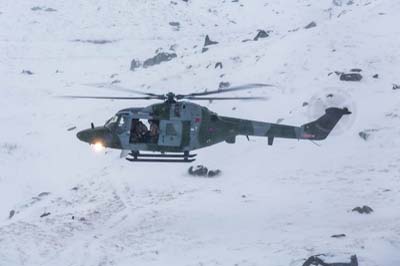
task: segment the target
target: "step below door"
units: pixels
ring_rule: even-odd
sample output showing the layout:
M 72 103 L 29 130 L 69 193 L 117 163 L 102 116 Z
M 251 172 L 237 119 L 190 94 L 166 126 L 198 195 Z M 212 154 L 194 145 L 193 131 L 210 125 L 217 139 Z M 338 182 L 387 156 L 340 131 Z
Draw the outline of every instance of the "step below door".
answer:
M 166 121 L 161 120 L 160 123 L 160 133 L 159 138 L 158 145 L 162 146 L 166 146 L 177 147 L 181 146 L 182 138 L 182 122 L 180 121 Z

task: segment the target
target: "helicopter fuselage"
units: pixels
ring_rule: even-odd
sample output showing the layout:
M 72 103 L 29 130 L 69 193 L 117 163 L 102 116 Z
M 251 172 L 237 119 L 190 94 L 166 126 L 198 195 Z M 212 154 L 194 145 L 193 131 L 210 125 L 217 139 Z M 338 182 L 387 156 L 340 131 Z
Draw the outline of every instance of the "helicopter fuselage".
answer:
M 80 140 L 92 144 L 99 143 L 106 147 L 123 150 L 136 151 L 177 152 L 187 152 L 216 144 L 221 142 L 234 143 L 238 135 L 267 137 L 269 146 L 273 143 L 275 137 L 282 138 L 320 140 L 325 139 L 342 116 L 351 113 L 345 108 L 328 108 L 325 115 L 313 122 L 300 126 L 293 126 L 257 121 L 221 116 L 203 106 L 187 101 L 167 102 L 155 104 L 142 108 L 129 108 L 121 110 L 101 127 L 94 127 L 78 132 L 77 136 Z M 132 138 L 135 129 L 134 125 L 139 121 L 148 121 L 157 125 L 157 135 L 151 138 L 147 137 L 140 139 Z

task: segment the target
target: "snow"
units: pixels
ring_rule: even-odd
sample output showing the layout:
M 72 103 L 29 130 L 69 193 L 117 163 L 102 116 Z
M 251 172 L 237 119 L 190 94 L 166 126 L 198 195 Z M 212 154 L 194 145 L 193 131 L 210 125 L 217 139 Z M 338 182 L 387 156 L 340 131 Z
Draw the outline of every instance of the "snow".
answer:
M 400 266 L 399 184 L 400 180 L 399 153 L 400 115 L 399 90 L 392 90 L 392 83 L 399 83 L 400 55 L 399 2 L 379 0 L 333 1 L 284 1 L 161 1 L 18 1 L 4 0 L 0 6 L 0 130 L 0 265 L 119 265 L 241 265 L 299 266 L 311 255 L 326 254 L 323 259 L 330 262 L 348 262 L 351 254 L 357 254 L 360 266 Z M 103 123 L 121 108 L 146 106 L 152 102 L 95 101 L 58 99 L 56 95 L 124 95 L 84 85 L 117 80 L 121 80 L 120 86 L 161 93 L 172 91 L 179 93 L 215 89 L 221 81 L 237 85 L 248 83 L 271 83 L 277 87 L 252 91 L 252 95 L 269 96 L 266 102 L 223 102 L 203 103 L 210 109 L 223 115 L 274 122 L 281 118 L 285 124 L 301 125 L 321 115 L 323 107 L 317 100 L 331 93 L 337 96 L 328 104 L 349 105 L 353 115 L 342 120 L 330 137 L 316 146 L 312 142 L 276 139 L 273 146 L 268 146 L 265 138 L 238 138 L 235 145 L 224 143 L 198 151 L 197 163 L 212 169 L 222 169 L 222 175 L 216 178 L 195 178 L 187 174 L 188 165 L 133 164 L 119 158 L 119 152 L 111 149 L 98 154 L 75 137 L 76 131 Z M 173 44 L 179 58 L 145 69 L 129 70 L 131 59 L 144 60 L 155 55 L 157 48 L 168 52 Z M 333 71 L 348 71 L 352 68 L 361 68 L 364 78 L 359 82 L 342 82 Z M 255 38 L 258 29 L 271 30 L 270 37 L 255 42 L 242 40 Z M 375 211 L 368 215 L 351 212 L 352 207 L 370 205 Z M 218 43 L 202 54 L 202 45 L 207 34 Z M 367 142 L 358 136 L 359 131 L 374 129 Z M 80 43 L 76 39 L 114 41 L 106 44 Z M 35 6 L 53 8 L 58 11 L 30 10 Z M 181 23 L 179 32 L 168 24 L 172 21 Z M 215 62 L 223 62 L 223 69 L 214 69 Z M 347 237 L 337 239 L 329 236 L 342 233 Z M 304 29 L 313 20 L 317 27 Z M 24 70 L 31 70 L 33 75 L 20 74 Z M 9 219 L 10 210 L 15 210 L 15 215 Z M 39 197 L 43 191 L 51 194 Z M 379 79 L 371 78 L 378 72 Z M 40 218 L 47 211 L 50 215 Z

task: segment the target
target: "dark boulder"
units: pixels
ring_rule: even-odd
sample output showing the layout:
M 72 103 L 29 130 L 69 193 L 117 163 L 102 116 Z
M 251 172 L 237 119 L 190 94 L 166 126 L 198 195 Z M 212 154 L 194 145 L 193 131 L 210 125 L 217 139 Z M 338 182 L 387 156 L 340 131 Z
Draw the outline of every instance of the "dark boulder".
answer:
M 219 89 L 231 87 L 229 86 L 231 85 L 230 82 L 220 82 L 219 85 Z
M 29 75 L 33 75 L 34 73 L 32 71 L 28 70 L 22 70 L 21 74 Z
M 324 262 L 321 258 L 317 257 L 320 255 L 315 255 L 317 256 L 312 256 L 307 259 L 303 264 L 303 266 L 358 266 L 358 262 L 357 257 L 356 255 L 352 255 L 350 259 L 350 263 L 328 263 Z
M 396 84 L 393 84 L 393 85 L 392 89 L 395 90 L 400 89 L 400 85 Z
M 261 38 L 265 38 L 269 37 L 269 35 L 266 31 L 262 30 L 259 30 L 257 34 L 254 38 L 253 40 L 256 41 Z
M 374 76 L 373 74 L 373 78 L 378 79 L 379 78 L 379 74 L 375 74 Z
M 214 45 L 219 43 L 217 41 L 213 41 L 208 37 L 210 36 L 206 35 L 204 45 L 204 47 L 211 45 Z
M 148 59 L 143 62 L 143 67 L 145 68 L 156 65 L 160 64 L 160 63 L 169 61 L 177 57 L 177 54 L 175 53 L 160 52 L 153 57 Z
M 339 238 L 346 237 L 346 234 L 335 234 L 330 237 L 334 238 Z
M 215 68 L 219 68 L 222 69 L 223 67 L 222 63 L 221 62 L 217 62 L 215 65 Z
M 359 137 L 365 140 L 366 142 L 370 136 L 370 134 L 364 131 L 360 131 L 362 132 L 359 132 Z
M 353 212 L 357 212 L 361 214 L 368 214 L 374 211 L 373 210 L 371 207 L 365 205 L 362 207 L 356 207 L 352 209 Z
M 363 78 L 361 74 L 357 73 L 342 73 L 340 76 L 340 80 L 345 81 L 359 81 Z
M 15 210 L 11 210 L 9 213 L 9 219 L 11 219 L 15 214 Z
M 133 71 L 141 66 L 143 64 L 139 61 L 134 59 L 131 61 L 130 70 Z
M 313 21 L 311 22 L 303 28 L 308 29 L 309 29 L 317 26 L 316 22 Z
M 50 215 L 51 213 L 50 212 L 47 212 L 43 213 L 41 216 L 40 214 L 40 218 L 42 218 Z

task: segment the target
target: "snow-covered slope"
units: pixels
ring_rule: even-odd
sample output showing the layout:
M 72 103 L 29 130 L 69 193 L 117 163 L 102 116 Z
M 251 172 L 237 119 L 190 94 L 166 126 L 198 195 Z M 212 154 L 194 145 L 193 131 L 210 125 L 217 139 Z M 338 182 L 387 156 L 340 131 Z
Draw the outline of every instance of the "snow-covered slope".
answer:
M 392 83 L 400 83 L 400 37 L 399 22 L 400 2 L 379 0 L 291 1 L 266 0 L 250 1 L 159 1 L 153 0 L 131 1 L 20 1 L 4 0 L 0 6 L 0 203 L 0 265 L 241 265 L 300 266 L 308 256 L 324 253 L 327 261 L 348 261 L 351 254 L 357 254 L 360 266 L 400 266 L 400 214 L 399 210 L 400 158 L 400 90 L 392 90 Z M 332 135 L 318 146 L 311 143 L 277 139 L 273 146 L 267 146 L 266 139 L 239 139 L 235 145 L 221 144 L 199 151 L 197 163 L 223 170 L 221 177 L 208 179 L 194 178 L 186 174 L 188 165 L 163 165 L 133 164 L 119 158 L 119 152 L 111 150 L 98 154 L 75 138 L 76 131 L 90 126 L 90 122 L 100 124 L 120 109 L 131 106 L 146 106 L 151 102 L 83 101 L 65 101 L 53 96 L 67 94 L 121 95 L 115 92 L 84 86 L 89 83 L 109 82 L 120 80 L 122 86 L 157 92 L 186 92 L 217 88 L 220 82 L 229 82 L 233 85 L 255 82 L 272 83 L 277 87 L 251 93 L 270 97 L 266 102 L 222 102 L 205 103 L 209 108 L 224 115 L 274 122 L 283 118 L 283 123 L 299 125 L 322 115 L 321 100 L 350 107 L 354 114 L 342 120 Z M 177 59 L 151 67 L 129 71 L 131 59 L 144 60 L 156 54 L 156 50 L 177 52 Z M 359 82 L 340 81 L 334 71 L 348 71 L 352 68 L 361 68 L 364 78 Z M 351 212 L 355 206 L 370 205 L 375 211 L 367 216 Z M 218 43 L 202 54 L 204 39 L 207 34 Z M 251 41 L 259 30 L 271 31 L 268 38 Z M 371 135 L 366 141 L 358 136 L 362 130 Z M 223 69 L 214 69 L 215 62 L 222 62 Z M 107 40 L 106 44 L 95 44 L 88 41 Z M 330 236 L 342 233 L 347 237 L 337 239 Z M 317 27 L 304 29 L 313 20 Z M 179 22 L 180 27 L 170 26 L 169 22 Z M 23 69 L 31 71 L 34 75 L 22 74 Z

